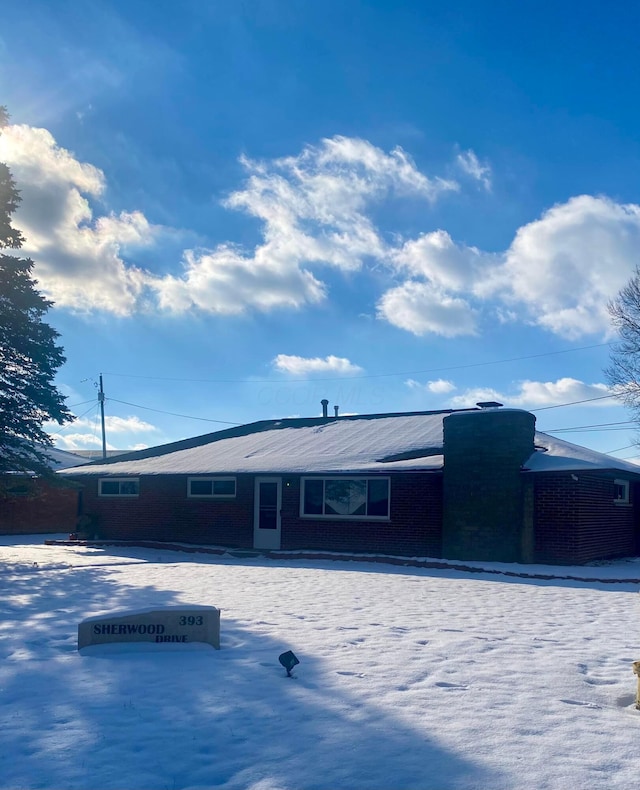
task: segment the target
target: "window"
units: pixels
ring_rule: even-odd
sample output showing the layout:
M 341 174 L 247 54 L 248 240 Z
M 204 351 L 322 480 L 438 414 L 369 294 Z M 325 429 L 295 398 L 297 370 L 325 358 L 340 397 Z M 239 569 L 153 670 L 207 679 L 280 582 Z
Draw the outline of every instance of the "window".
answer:
M 11 477 L 6 478 L 7 483 L 3 483 L 4 494 L 10 497 L 30 497 L 36 495 L 36 486 L 33 478 L 21 475 L 16 475 Z
M 104 478 L 99 480 L 98 489 L 99 496 L 130 497 L 137 497 L 139 493 L 139 480 L 131 478 Z
M 191 498 L 200 497 L 230 498 L 236 496 L 236 479 L 232 477 L 189 477 L 187 483 L 187 496 Z
M 301 516 L 317 516 L 336 519 L 341 518 L 389 519 L 389 478 L 303 478 L 301 496 Z
M 629 481 L 616 479 L 614 482 L 614 503 L 619 504 L 629 504 L 630 500 L 629 495 Z

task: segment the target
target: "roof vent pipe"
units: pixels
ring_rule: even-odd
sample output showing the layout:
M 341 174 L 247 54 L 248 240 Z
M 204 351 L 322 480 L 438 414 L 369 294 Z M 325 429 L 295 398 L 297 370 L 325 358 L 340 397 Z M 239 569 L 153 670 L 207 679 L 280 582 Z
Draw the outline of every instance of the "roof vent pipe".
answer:
M 336 418 L 339 416 L 339 407 L 338 405 L 334 405 L 334 414 Z
M 325 419 L 328 415 L 328 406 L 329 402 L 328 399 L 322 399 L 321 401 L 323 413 L 322 415 Z

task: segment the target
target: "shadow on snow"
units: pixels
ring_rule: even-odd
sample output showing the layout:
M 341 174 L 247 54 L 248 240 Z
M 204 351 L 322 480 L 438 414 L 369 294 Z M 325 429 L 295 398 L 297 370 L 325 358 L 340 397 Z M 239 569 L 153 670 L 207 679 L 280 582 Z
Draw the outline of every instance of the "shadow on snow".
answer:
M 224 618 L 221 651 L 129 653 L 101 659 L 80 656 L 77 651 L 77 624 L 88 612 L 181 604 L 180 591 L 124 585 L 100 566 L 51 569 L 6 565 L 0 576 L 5 602 L 0 609 L 8 638 L 0 652 L 0 674 L 3 700 L 0 763 L 3 787 L 56 788 L 181 788 L 196 787 L 293 789 L 350 788 L 451 788 L 492 786 L 498 778 L 473 761 L 455 754 L 413 729 L 401 717 L 358 699 L 349 690 L 318 682 L 322 664 L 306 654 L 296 678 L 287 678 L 276 657 L 289 646 Z

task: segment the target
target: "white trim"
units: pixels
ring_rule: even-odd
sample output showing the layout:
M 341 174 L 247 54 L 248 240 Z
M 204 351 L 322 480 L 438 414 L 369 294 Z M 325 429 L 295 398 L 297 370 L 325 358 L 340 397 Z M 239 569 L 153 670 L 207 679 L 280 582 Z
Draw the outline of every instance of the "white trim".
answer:
M 107 477 L 98 479 L 98 496 L 101 497 L 124 498 L 135 498 L 139 496 L 139 478 L 127 477 Z M 102 486 L 103 482 L 116 483 L 120 484 L 125 482 L 128 483 L 135 483 L 137 489 L 135 493 L 120 493 L 121 486 L 119 484 L 119 493 L 115 494 L 106 494 L 102 492 Z
M 626 505 L 630 504 L 630 483 L 628 480 L 616 479 L 614 481 L 614 486 L 621 486 L 624 492 L 623 497 L 619 498 L 614 498 L 614 504 L 621 505 Z
M 282 498 L 282 478 L 273 476 L 259 476 L 255 478 L 254 487 L 254 548 L 259 549 L 273 549 L 277 550 L 281 548 L 281 520 Z M 276 509 L 276 529 L 261 529 L 259 525 L 260 523 L 260 483 L 273 483 L 277 485 Z
M 187 478 L 187 498 L 208 499 L 229 499 L 236 498 L 237 494 L 237 479 L 233 476 L 191 476 Z M 212 482 L 212 494 L 195 494 L 191 493 L 191 485 L 192 481 L 208 482 Z M 216 481 L 228 482 L 230 481 L 234 483 L 234 492 L 231 494 L 219 494 L 213 493 Z

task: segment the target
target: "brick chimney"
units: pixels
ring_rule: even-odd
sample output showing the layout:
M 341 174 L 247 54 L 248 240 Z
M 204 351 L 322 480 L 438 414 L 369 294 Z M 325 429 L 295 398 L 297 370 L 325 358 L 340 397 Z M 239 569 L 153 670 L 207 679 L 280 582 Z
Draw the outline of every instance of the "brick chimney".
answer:
M 521 467 L 534 452 L 535 416 L 523 410 L 499 408 L 499 404 L 483 404 L 480 409 L 452 413 L 444 418 L 443 525 L 443 557 L 453 559 L 484 560 L 508 562 L 529 561 L 528 548 L 530 518 Z

